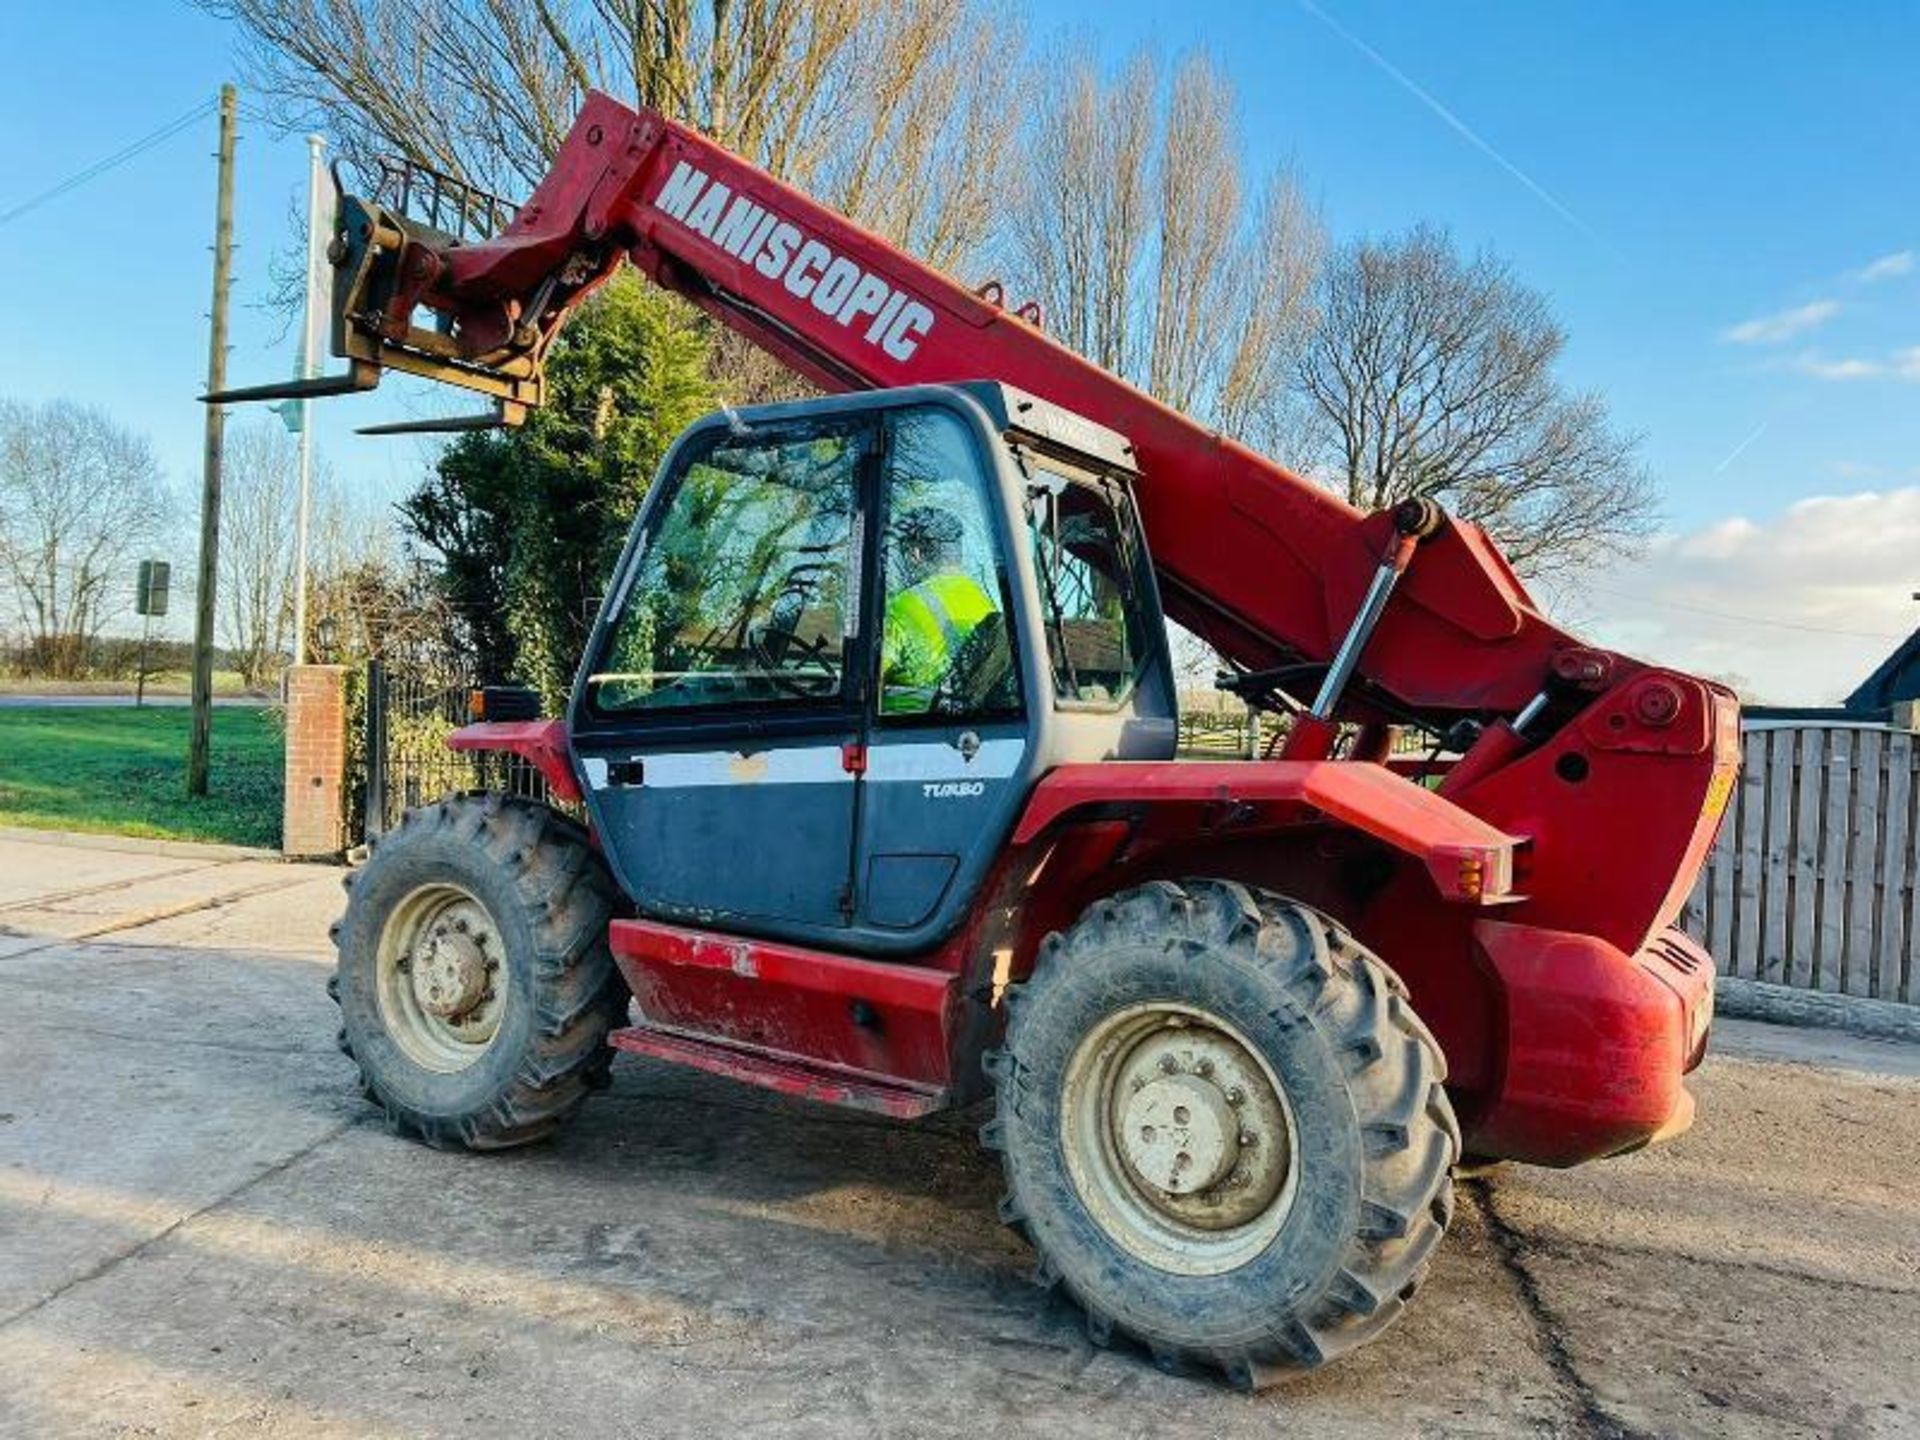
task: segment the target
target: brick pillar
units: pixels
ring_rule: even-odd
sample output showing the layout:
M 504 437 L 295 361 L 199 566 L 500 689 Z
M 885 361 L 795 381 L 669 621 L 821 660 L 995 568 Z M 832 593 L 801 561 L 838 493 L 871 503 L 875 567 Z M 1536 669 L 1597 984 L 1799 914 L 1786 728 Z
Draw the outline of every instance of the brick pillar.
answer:
M 346 755 L 345 670 L 344 666 L 311 664 L 291 668 L 286 679 L 287 704 L 283 828 L 283 852 L 290 856 L 334 856 L 345 849 L 344 802 Z

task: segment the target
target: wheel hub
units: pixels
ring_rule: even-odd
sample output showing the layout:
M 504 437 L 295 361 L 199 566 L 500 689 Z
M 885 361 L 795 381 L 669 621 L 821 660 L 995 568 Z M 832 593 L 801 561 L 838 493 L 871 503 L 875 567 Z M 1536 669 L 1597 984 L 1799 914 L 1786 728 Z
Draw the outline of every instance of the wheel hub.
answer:
M 1105 1017 L 1085 1036 L 1069 1061 L 1060 1108 L 1068 1166 L 1083 1201 L 1110 1235 L 1136 1255 L 1175 1274 L 1221 1273 L 1257 1255 L 1278 1231 L 1296 1191 L 1294 1125 L 1281 1084 L 1271 1065 L 1233 1024 L 1182 1001 L 1170 1000 L 1138 1003 Z
M 1121 1152 L 1134 1177 L 1143 1184 L 1179 1196 L 1210 1190 L 1231 1173 L 1240 1155 L 1239 1122 L 1225 1094 L 1208 1080 L 1192 1074 L 1175 1073 L 1149 1081 L 1125 1101 L 1121 1126 Z
M 1234 1035 L 1182 1013 L 1165 1013 L 1146 1022 L 1134 1042 L 1116 1058 L 1109 1124 L 1122 1169 L 1151 1208 L 1167 1219 L 1210 1232 L 1246 1224 L 1273 1203 L 1292 1165 L 1289 1129 L 1282 1102 L 1264 1067 Z
M 468 1012 L 486 996 L 488 963 L 481 946 L 470 933 L 437 928 L 412 958 L 410 976 L 416 1000 L 428 1014 L 451 1020 Z
M 509 989 L 506 946 L 488 911 L 472 894 L 452 883 L 428 882 L 397 900 L 382 927 L 376 958 L 377 992 L 383 1022 L 394 1041 L 417 1065 L 442 1073 L 455 1073 L 478 1060 L 500 1028 Z

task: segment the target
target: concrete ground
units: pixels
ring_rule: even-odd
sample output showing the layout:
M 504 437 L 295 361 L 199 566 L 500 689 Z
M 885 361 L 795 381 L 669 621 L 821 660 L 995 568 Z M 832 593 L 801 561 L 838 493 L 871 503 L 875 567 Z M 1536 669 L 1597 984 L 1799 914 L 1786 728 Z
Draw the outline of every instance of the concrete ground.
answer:
M 627 1063 L 558 1143 L 496 1158 L 440 1154 L 391 1137 L 355 1094 L 324 993 L 327 924 L 339 907 L 338 872 L 223 852 L 0 836 L 0 1436 L 584 1434 L 1206 1436 L 1459 1434 L 1861 1436 L 1920 1435 L 1920 1051 L 1731 1023 L 1699 1078 L 1700 1120 L 1671 1146 L 1567 1174 L 1515 1168 L 1463 1184 L 1457 1223 L 1416 1306 L 1381 1342 L 1301 1384 L 1254 1398 L 1160 1374 L 1134 1353 L 1090 1349 L 1069 1306 L 1026 1285 L 1027 1255 L 995 1221 L 996 1174 L 962 1115 L 904 1128 L 645 1063 Z

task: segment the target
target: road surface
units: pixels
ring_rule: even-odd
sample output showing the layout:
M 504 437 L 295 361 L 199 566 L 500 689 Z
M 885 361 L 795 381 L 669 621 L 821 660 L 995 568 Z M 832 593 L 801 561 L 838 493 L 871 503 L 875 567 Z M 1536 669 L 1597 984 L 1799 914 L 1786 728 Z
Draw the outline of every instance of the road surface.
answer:
M 1418 1304 L 1381 1342 L 1299 1385 L 1254 1397 L 1159 1373 L 1134 1352 L 1090 1348 L 1072 1308 L 1026 1284 L 1027 1254 L 995 1220 L 996 1173 L 961 1115 L 905 1128 L 627 1059 L 573 1128 L 552 1145 L 494 1158 L 437 1153 L 392 1137 L 356 1095 L 323 988 L 340 872 L 179 847 L 161 852 L 0 838 L 0 1436 L 376 1435 L 893 1436 L 1887 1436 L 1920 1434 L 1920 1057 L 1911 1049 L 1730 1024 L 1700 1078 L 1696 1129 L 1668 1147 L 1569 1173 L 1515 1168 L 1463 1186 L 1457 1221 Z

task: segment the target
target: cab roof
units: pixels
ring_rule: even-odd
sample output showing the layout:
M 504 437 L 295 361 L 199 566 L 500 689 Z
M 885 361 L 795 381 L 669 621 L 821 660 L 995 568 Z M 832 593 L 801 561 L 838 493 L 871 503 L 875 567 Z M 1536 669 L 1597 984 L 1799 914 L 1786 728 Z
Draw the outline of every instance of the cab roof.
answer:
M 1041 449 L 1096 462 L 1100 468 L 1138 474 L 1138 467 L 1132 444 L 1122 434 L 1015 387 L 996 381 L 957 382 L 952 388 L 963 391 L 980 404 L 1001 431 Z
M 1139 474 L 1133 445 L 1120 433 L 1023 390 L 998 381 L 976 380 L 861 391 L 724 410 L 704 418 L 698 426 L 779 424 L 821 414 L 846 413 L 935 398 L 943 394 L 964 396 L 982 411 L 989 425 L 1013 442 L 1026 445 L 1071 464 L 1106 473 Z

